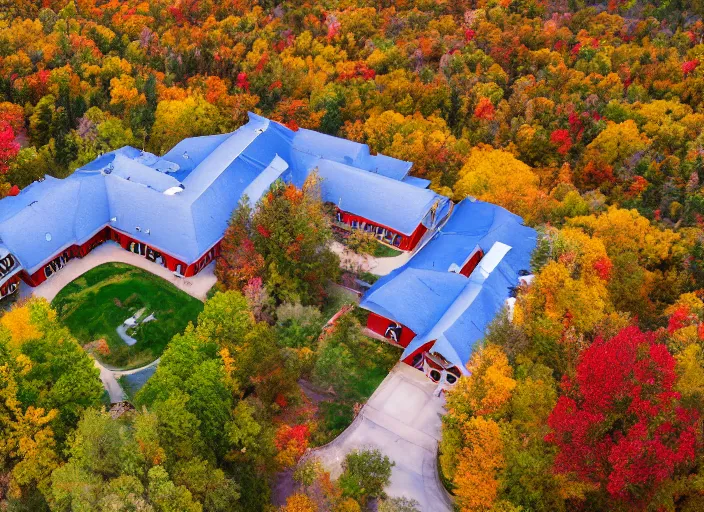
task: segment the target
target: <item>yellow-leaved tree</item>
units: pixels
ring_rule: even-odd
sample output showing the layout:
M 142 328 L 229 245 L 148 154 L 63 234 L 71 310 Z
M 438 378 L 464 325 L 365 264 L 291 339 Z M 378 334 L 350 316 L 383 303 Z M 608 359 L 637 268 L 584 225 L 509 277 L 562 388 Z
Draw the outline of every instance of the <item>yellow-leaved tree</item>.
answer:
M 678 249 L 677 244 L 681 236 L 672 230 L 663 230 L 653 224 L 634 209 L 628 210 L 612 206 L 605 212 L 599 215 L 580 216 L 568 220 L 567 225 L 581 228 L 586 232 L 602 240 L 607 248 L 610 256 L 614 256 L 630 253 L 637 255 L 639 263 L 646 267 L 659 264 L 671 257 L 674 250 Z
M 495 345 L 489 344 L 474 352 L 468 368 L 472 375 L 460 379 L 456 386 L 447 393 L 447 414 L 443 419 L 443 438 L 440 450 L 440 464 L 444 475 L 458 485 L 456 480 L 462 477 L 459 467 L 459 462 L 465 449 L 469 446 L 466 428 L 475 417 L 497 418 L 504 412 L 509 403 L 512 393 L 517 384 L 513 376 L 513 370 L 503 349 Z
M 318 508 L 313 500 L 304 494 L 292 494 L 287 500 L 285 506 L 281 507 L 281 512 L 318 512 Z
M 496 501 L 500 482 L 498 473 L 503 469 L 505 462 L 500 428 L 498 422 L 479 416 L 472 418 L 463 426 L 462 430 L 465 446 L 459 454 L 454 480 L 456 501 L 463 512 L 477 512 L 491 510 Z
M 480 144 L 470 151 L 465 164 L 459 172 L 459 178 L 454 187 L 454 200 L 460 200 L 469 195 L 481 200 L 497 204 L 521 216 L 528 222 L 540 219 L 548 204 L 549 198 L 539 187 L 539 178 L 528 165 L 520 161 L 513 155 L 506 151 L 495 149 L 490 146 Z

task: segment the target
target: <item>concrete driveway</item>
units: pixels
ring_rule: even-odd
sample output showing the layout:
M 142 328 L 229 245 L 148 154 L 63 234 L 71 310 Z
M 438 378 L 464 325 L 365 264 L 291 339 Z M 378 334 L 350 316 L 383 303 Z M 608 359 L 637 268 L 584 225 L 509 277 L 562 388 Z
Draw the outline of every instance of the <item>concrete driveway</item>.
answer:
M 444 398 L 432 396 L 436 386 L 420 372 L 402 363 L 398 363 L 371 397 L 351 426 L 332 442 L 314 451 L 310 455 L 318 458 L 335 479 L 341 474 L 341 464 L 346 454 L 353 449 L 377 448 L 395 462 L 390 483 L 386 490 L 387 494 L 394 497 L 405 497 L 417 500 L 423 512 L 452 512 L 452 501 L 440 482 L 437 471 L 437 449 L 441 433 L 441 417 L 444 413 Z

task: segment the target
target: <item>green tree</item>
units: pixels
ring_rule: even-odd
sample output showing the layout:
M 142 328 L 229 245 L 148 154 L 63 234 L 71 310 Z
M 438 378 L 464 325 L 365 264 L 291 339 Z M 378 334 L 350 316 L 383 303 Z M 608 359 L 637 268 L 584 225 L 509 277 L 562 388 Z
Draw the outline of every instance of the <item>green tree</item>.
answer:
M 320 304 L 325 294 L 325 286 L 329 280 L 334 280 L 339 273 L 339 258 L 327 247 L 332 238 L 331 221 L 321 202 L 319 178 L 316 173 L 309 177 L 301 190 L 281 182 L 275 183 L 259 202 L 252 218 L 252 236 L 258 253 L 264 257 L 265 265 L 264 276 L 267 289 L 280 302 L 300 302 L 304 304 Z
M 345 494 L 359 500 L 365 501 L 369 497 L 383 496 L 384 487 L 389 483 L 394 462 L 375 448 L 374 450 L 356 450 L 347 454 L 342 464 L 343 472 L 340 477 L 339 484 Z

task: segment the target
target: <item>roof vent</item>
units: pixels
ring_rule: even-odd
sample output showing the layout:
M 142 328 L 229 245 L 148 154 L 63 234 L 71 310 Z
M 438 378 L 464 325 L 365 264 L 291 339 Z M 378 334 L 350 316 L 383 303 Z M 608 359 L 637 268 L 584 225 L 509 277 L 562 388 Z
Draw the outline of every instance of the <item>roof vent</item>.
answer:
M 110 222 L 117 222 L 117 217 L 111 217 L 110 220 Z
M 183 156 L 184 159 L 189 159 L 189 156 L 187 151 L 184 151 L 182 156 Z
M 47 242 L 51 241 L 52 240 L 52 236 L 48 231 L 45 235 L 45 238 Z
M 147 229 L 146 228 L 145 233 L 149 235 L 150 233 L 150 229 Z
M 136 226 L 135 229 L 138 233 L 139 232 L 141 231 L 141 228 L 138 226 Z
M 455 263 L 453 263 L 449 266 L 448 271 L 450 272 L 458 274 L 461 272 L 461 268 Z

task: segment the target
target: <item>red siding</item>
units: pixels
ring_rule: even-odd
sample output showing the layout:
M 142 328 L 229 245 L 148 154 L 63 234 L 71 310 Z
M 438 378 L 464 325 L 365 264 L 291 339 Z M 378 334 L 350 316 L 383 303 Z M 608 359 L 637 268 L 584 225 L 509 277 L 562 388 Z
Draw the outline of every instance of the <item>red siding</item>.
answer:
M 403 359 L 403 362 L 411 366 L 414 358 L 419 354 L 429 351 L 436 341 L 434 340 L 424 344 L 413 352 L 407 357 Z
M 420 241 L 424 234 L 426 233 L 427 229 L 423 224 L 419 224 L 414 232 L 411 237 L 404 240 L 405 244 L 403 242 L 400 247 L 408 251 L 412 251 L 417 245 Z
M 382 336 L 387 337 L 386 334 L 388 327 L 392 324 L 396 324 L 401 326 L 401 334 L 397 341 L 399 345 L 406 347 L 416 335 L 412 330 L 392 320 L 390 320 L 382 316 L 370 312 L 367 321 L 367 327 L 371 330 Z
M 399 244 L 394 246 L 401 250 L 410 251 L 414 249 L 427 230 L 427 229 L 423 224 L 419 224 L 412 234 L 410 236 L 401 233 L 384 225 L 369 219 L 343 211 L 338 209 L 337 212 L 343 223 L 351 226 L 353 222 L 357 222 L 359 226 L 363 223 L 384 229 L 401 237 Z
M 199 260 L 192 264 L 187 267 L 183 275 L 186 277 L 189 277 L 197 274 L 198 273 L 209 264 L 219 255 L 220 251 L 220 241 L 218 241 L 213 247 L 202 256 Z
M 10 278 L 4 283 L 0 287 L 0 299 L 4 298 L 16 292 L 18 288 L 19 284 L 20 278 L 19 274 L 16 274 Z
M 476 267 L 483 257 L 484 252 L 480 249 L 473 254 L 461 269 L 460 274 L 468 277 Z
M 107 226 L 81 245 L 73 245 L 56 255 L 40 269 L 30 276 L 24 269 L 18 275 L 24 282 L 33 287 L 37 286 L 43 282 L 49 277 L 60 270 L 70 260 L 77 257 L 81 258 L 85 256 L 96 247 L 105 241 L 110 240 L 117 242 L 123 249 L 147 257 L 155 257 L 156 261 L 161 257 L 164 266 L 174 272 L 179 271 L 185 278 L 195 275 L 215 259 L 220 253 L 220 240 L 196 262 L 189 265 L 182 261 L 162 252 L 146 243 L 121 232 L 115 230 Z M 138 246 L 132 246 L 133 243 L 142 245 Z

